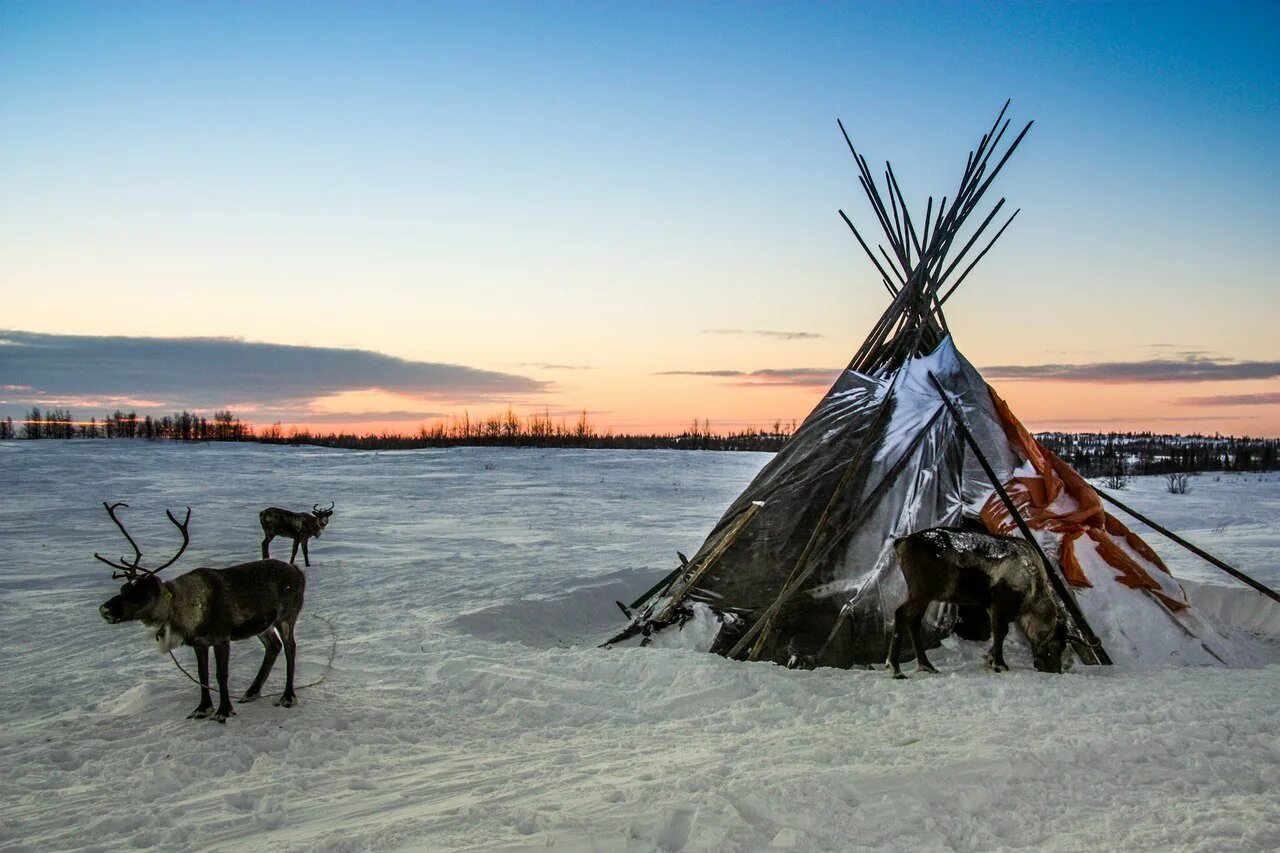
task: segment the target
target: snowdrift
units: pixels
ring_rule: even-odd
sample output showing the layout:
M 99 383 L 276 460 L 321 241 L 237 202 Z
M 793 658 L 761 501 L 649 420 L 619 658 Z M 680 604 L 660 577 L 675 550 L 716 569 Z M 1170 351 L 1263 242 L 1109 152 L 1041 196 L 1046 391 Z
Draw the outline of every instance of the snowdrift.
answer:
M 611 601 L 636 595 L 670 567 L 769 458 L 759 454 L 566 452 L 475 450 L 377 455 L 287 448 L 27 442 L 0 446 L 0 553 L 0 649 L 0 849 L 81 850 L 122 847 L 222 849 L 696 850 L 897 848 L 1273 849 L 1280 844 L 1280 816 L 1274 806 L 1280 763 L 1280 657 L 1260 634 L 1276 627 L 1252 591 L 1207 584 L 1191 562 L 1169 564 L 1188 584 L 1189 598 L 1229 640 L 1257 643 L 1257 669 L 1149 665 L 1042 676 L 1010 649 L 1011 674 L 985 672 L 974 646 L 956 643 L 936 659 L 944 675 L 894 683 L 881 671 L 792 671 L 766 663 L 745 664 L 679 648 L 595 649 L 602 632 L 622 621 Z M 255 512 L 270 504 L 307 507 L 321 498 L 338 502 L 334 521 L 314 548 L 298 639 L 301 683 L 322 674 L 330 647 L 326 616 L 338 631 L 337 658 L 323 685 L 301 692 L 297 709 L 247 704 L 225 726 L 185 720 L 197 691 L 135 628 L 104 624 L 95 609 L 117 587 L 88 555 L 117 538 L 96 500 L 129 497 L 140 538 L 166 537 L 163 507 L 193 505 L 192 546 L 180 565 L 223 564 L 253 556 L 261 537 Z M 1280 580 L 1280 479 L 1205 478 L 1176 500 L 1153 482 L 1135 482 L 1128 500 L 1273 584 Z M 256 642 L 231 650 L 232 691 L 248 686 L 261 655 Z M 667 637 L 699 643 L 693 622 Z M 1217 533 L 1225 506 L 1237 520 Z

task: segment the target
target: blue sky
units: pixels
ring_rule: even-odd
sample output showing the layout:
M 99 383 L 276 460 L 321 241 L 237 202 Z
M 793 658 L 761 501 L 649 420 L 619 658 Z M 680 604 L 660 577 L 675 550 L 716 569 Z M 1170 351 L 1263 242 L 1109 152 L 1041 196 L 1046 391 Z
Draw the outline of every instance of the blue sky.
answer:
M 226 337 L 291 346 L 348 348 L 523 377 L 542 392 L 510 400 L 517 407 L 588 409 L 616 427 L 681 424 L 696 416 L 730 425 L 804 416 L 814 388 L 761 389 L 675 371 L 820 370 L 842 366 L 882 307 L 883 292 L 834 210 L 870 223 L 834 121 L 840 116 L 871 161 L 891 158 L 913 201 L 952 190 L 969 150 L 1007 97 L 1015 119 L 1037 123 L 996 188 L 1024 213 L 947 308 L 961 349 L 979 366 L 1167 363 L 1170 344 L 1193 359 L 1266 363 L 1280 358 L 1273 330 L 1280 294 L 1270 247 L 1279 226 L 1280 12 L 1266 4 L 695 4 L 631 3 L 299 4 L 1 3 L 0 15 L 0 286 L 8 293 L 4 328 L 58 336 Z M 1280 433 L 1275 380 L 1225 380 L 1125 395 L 1129 411 L 1046 380 L 1018 379 L 1006 395 L 1035 427 L 1128 422 L 1191 430 L 1214 420 L 1224 431 Z M 352 422 L 469 403 L 424 383 L 415 395 L 366 378 Z M 39 396 L 76 402 L 80 381 L 6 394 L 0 409 L 20 411 Z M 303 422 L 308 409 L 259 402 L 262 411 Z M 717 334 L 721 330 L 805 332 L 809 337 Z M 130 388 L 102 386 L 98 395 L 129 399 Z M 32 384 L 7 377 L 0 352 L 0 386 Z M 1192 397 L 1237 400 L 1196 407 Z

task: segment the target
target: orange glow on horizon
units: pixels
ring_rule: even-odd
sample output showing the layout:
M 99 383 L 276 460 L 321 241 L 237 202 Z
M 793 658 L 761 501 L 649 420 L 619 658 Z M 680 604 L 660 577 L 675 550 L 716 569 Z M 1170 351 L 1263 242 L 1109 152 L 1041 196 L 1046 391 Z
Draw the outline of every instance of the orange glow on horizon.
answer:
M 529 402 L 436 407 L 440 415 L 422 417 L 405 411 L 400 395 L 360 392 L 342 397 L 344 404 L 360 399 L 368 411 L 341 419 L 342 408 L 332 399 L 316 407 L 316 418 L 301 417 L 280 421 L 285 435 L 293 429 L 315 433 L 416 434 L 420 428 L 467 418 L 474 423 L 511 412 L 525 424 L 530 416 L 549 417 L 553 423 L 572 427 L 584 411 L 597 434 L 678 434 L 687 430 L 695 419 L 720 433 L 750 429 L 771 430 L 775 424 L 800 424 L 828 389 L 811 386 L 744 388 L 732 381 L 702 377 L 641 377 L 595 390 L 590 404 L 576 406 L 561 399 L 540 404 Z M 1194 433 L 1280 437 L 1280 404 L 1230 406 L 1195 404 L 1187 401 L 1212 395 L 1275 393 L 1274 383 L 1263 381 L 1212 383 L 1160 383 L 1128 384 L 1024 380 L 993 383 L 995 390 L 1008 402 L 1015 413 L 1032 431 Z M 271 425 L 249 418 L 258 432 Z

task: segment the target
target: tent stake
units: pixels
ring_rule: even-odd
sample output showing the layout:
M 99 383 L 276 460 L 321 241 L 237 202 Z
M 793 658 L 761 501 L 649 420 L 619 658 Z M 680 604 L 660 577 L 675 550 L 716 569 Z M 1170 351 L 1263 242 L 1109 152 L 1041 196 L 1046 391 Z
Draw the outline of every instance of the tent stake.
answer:
M 929 378 L 955 421 L 1011 516 L 1028 542 L 1033 546 L 1044 562 L 1046 573 L 1052 587 L 1079 630 L 1094 659 L 1094 663 L 1110 666 L 1112 662 L 1065 583 L 1033 534 L 1002 485 L 971 432 L 963 415 L 951 400 L 935 375 L 930 370 Z
M 1218 568 L 1252 587 L 1275 601 L 1280 602 L 1280 594 L 1244 573 L 1234 568 L 1124 504 L 1106 492 L 1095 488 L 1098 495 L 1141 522 L 1167 537 Z

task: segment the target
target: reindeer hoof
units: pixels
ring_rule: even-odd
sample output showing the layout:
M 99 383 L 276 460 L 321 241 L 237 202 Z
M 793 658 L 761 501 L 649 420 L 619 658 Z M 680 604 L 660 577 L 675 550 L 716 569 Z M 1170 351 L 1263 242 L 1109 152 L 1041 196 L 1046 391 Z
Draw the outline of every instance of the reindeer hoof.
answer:
M 907 676 L 899 670 L 890 670 L 892 678 L 896 680 L 906 680 Z
M 290 695 L 282 696 L 274 702 L 274 706 L 285 707 L 292 707 L 297 704 L 296 696 Z
M 214 713 L 213 717 L 214 721 L 221 723 L 225 723 L 228 717 L 236 715 L 236 711 L 230 707 L 224 708 L 221 707 Z
M 916 669 L 917 673 L 928 673 L 937 674 L 938 670 L 931 665 L 918 665 Z
M 201 706 L 196 709 L 187 716 L 187 719 L 203 719 L 207 718 L 213 714 L 213 705 Z
M 255 701 L 260 698 L 260 694 L 255 693 L 251 694 L 245 693 L 238 701 L 242 704 Z

